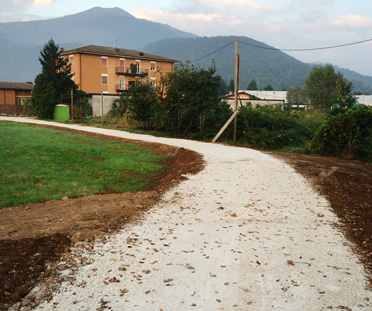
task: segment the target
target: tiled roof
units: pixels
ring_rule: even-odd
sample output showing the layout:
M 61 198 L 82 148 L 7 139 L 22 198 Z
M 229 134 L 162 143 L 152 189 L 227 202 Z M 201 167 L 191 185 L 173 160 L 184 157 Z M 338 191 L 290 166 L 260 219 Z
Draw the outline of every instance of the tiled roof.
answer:
M 124 57 L 146 60 L 169 62 L 173 63 L 178 61 L 163 57 L 142 52 L 133 50 L 122 49 L 118 48 L 107 47 L 91 45 L 88 46 L 82 47 L 74 49 L 63 51 L 62 50 L 61 55 L 66 55 L 78 53 L 85 54 L 89 54 L 105 56 L 110 56 L 119 57 L 126 58 Z
M 32 90 L 33 89 L 33 85 L 27 83 L 9 82 L 0 82 L 0 89 L 20 90 L 24 91 L 28 90 Z

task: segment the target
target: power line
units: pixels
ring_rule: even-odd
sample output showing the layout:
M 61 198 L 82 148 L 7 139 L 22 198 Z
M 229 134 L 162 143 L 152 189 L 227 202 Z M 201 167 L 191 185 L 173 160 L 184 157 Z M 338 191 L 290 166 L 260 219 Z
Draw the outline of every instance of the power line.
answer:
M 283 51 L 310 51 L 321 50 L 337 48 L 344 47 L 348 46 L 355 45 L 367 42 L 372 41 L 372 39 L 369 39 L 365 40 L 359 41 L 343 44 L 330 46 L 324 47 L 311 48 L 295 49 L 283 49 L 270 47 L 260 46 L 252 44 L 251 44 L 238 40 L 238 42 L 252 47 L 270 50 Z
M 311 51 L 322 50 L 331 49 L 343 47 L 360 44 L 372 41 L 372 39 L 369 39 L 365 40 L 359 41 L 343 44 L 324 47 L 310 48 L 295 49 L 281 48 L 277 48 L 262 46 L 252 44 L 239 40 L 237 41 L 240 43 L 256 48 L 278 51 L 293 51 L 291 52 Z M 231 42 L 216 50 L 208 54 L 190 62 L 193 63 L 203 59 L 213 54 L 218 52 L 223 49 L 234 43 L 234 41 L 231 41 Z
M 220 48 L 204 56 L 190 62 L 192 63 L 196 62 L 209 56 L 215 53 L 216 53 L 221 50 L 234 43 L 236 41 L 231 41 L 231 42 Z

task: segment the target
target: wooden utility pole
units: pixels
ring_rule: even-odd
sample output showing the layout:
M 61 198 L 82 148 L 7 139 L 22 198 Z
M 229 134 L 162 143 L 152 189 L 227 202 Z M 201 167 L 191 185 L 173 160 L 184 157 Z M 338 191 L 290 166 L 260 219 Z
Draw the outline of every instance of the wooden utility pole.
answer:
M 71 119 L 74 120 L 73 104 L 73 89 L 71 89 Z
M 237 123 L 237 117 L 238 109 L 237 111 L 238 103 L 238 96 L 239 76 L 239 55 L 237 52 L 237 39 L 235 39 L 235 81 L 234 90 L 235 88 L 234 103 L 233 108 L 234 112 L 232 116 L 229 119 L 214 138 L 211 143 L 215 143 L 220 136 L 225 130 L 232 121 L 233 119 L 234 121 L 234 133 L 233 140 L 236 141 Z
M 103 127 L 103 92 L 102 90 L 101 97 L 101 124 Z
M 235 39 L 235 87 L 234 106 L 234 114 L 237 110 L 238 104 L 238 100 L 239 82 L 239 55 L 237 52 L 237 39 Z M 237 117 L 235 113 L 234 124 L 234 134 L 233 139 L 234 143 L 236 141 L 237 123 Z

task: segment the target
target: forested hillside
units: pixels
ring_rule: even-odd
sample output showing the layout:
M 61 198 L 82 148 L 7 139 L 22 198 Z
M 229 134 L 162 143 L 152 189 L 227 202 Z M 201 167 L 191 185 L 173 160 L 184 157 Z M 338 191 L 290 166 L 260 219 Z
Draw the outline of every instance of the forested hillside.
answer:
M 228 83 L 234 76 L 234 55 L 235 51 L 234 40 L 238 38 L 238 52 L 240 56 L 240 88 L 245 89 L 253 78 L 258 83 L 258 89 L 262 89 L 269 84 L 276 90 L 281 90 L 293 86 L 304 86 L 306 78 L 311 70 L 312 65 L 304 63 L 290 56 L 263 43 L 247 37 L 223 36 L 218 37 L 176 38 L 171 38 L 157 41 L 144 47 L 143 50 L 150 53 L 157 54 L 179 60 L 183 63 L 189 62 L 205 67 L 211 66 L 213 59 L 217 68 L 217 73 Z M 361 75 L 349 70 L 341 70 L 346 78 L 353 81 L 356 91 L 366 92 L 372 90 L 372 78 Z M 210 55 L 209 53 L 217 51 Z

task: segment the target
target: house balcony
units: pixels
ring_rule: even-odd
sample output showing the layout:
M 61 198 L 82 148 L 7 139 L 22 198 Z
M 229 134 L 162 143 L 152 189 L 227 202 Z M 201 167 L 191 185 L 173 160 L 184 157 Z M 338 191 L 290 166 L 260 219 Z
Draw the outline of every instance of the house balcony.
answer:
M 123 85 L 117 84 L 116 83 L 115 88 L 117 92 L 121 92 L 128 91 L 129 89 L 128 85 Z
M 128 85 L 124 85 L 118 84 L 115 85 L 115 88 L 117 92 L 122 92 L 129 91 L 130 88 L 135 85 L 135 82 L 134 81 L 132 82 Z
M 120 75 L 129 76 L 135 76 L 144 77 L 148 76 L 149 69 L 139 69 L 135 67 L 116 67 L 116 74 Z

